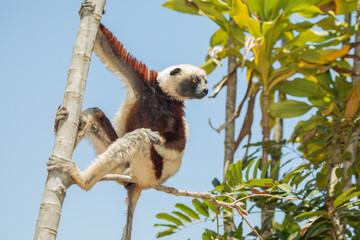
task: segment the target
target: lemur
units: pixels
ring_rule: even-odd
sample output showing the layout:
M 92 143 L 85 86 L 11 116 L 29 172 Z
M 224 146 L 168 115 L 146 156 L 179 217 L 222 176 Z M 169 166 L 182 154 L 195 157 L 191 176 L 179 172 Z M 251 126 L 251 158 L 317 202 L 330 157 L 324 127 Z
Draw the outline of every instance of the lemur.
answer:
M 123 80 L 128 91 L 125 100 L 116 114 L 113 127 L 109 120 L 99 108 L 90 108 L 81 113 L 75 147 L 84 136 L 88 137 L 96 150 L 98 157 L 83 171 L 79 170 L 74 162 L 51 155 L 48 165 L 49 170 L 58 170 L 67 172 L 82 189 L 89 190 L 97 182 L 107 174 L 124 174 L 132 177 L 135 183 L 123 183 L 128 193 L 127 201 L 128 205 L 127 216 L 127 222 L 124 229 L 123 240 L 131 240 L 132 219 L 136 204 L 142 190 L 161 184 L 176 173 L 179 169 L 184 152 L 188 131 L 184 116 L 184 100 L 189 99 L 201 99 L 208 94 L 206 73 L 203 69 L 189 64 L 171 66 L 160 72 L 150 70 L 126 51 L 122 44 L 118 41 L 108 29 L 100 25 L 95 44 L 94 50 L 109 70 L 117 74 Z M 66 117 L 67 111 L 63 109 L 57 112 L 57 122 Z

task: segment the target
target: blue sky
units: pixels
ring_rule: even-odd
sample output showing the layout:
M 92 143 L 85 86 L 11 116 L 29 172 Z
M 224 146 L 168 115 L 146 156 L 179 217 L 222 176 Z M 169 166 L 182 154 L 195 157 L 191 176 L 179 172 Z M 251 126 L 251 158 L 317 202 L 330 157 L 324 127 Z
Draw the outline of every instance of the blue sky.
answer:
M 81 1 L 19 1 L 2 1 L 1 27 L 2 33 L 0 40 L 1 55 L 0 60 L 1 99 L 0 104 L 2 111 L 0 144 L 2 152 L 0 172 L 0 187 L 2 191 L 0 199 L 0 239 L 12 240 L 29 239 L 33 237 L 40 204 L 47 175 L 46 162 L 52 151 L 54 139 L 52 128 L 56 109 L 62 102 L 72 50 L 79 24 L 78 12 Z M 149 68 L 159 71 L 169 66 L 182 63 L 200 65 L 204 62 L 211 36 L 218 28 L 215 23 L 204 17 L 178 13 L 161 6 L 164 0 L 149 1 L 145 0 L 136 1 L 108 1 L 105 8 L 106 12 L 102 21 L 117 37 L 133 55 L 147 64 Z M 214 126 L 222 124 L 225 118 L 225 90 L 215 99 L 192 100 L 186 103 L 186 115 L 190 133 L 186 151 L 180 171 L 172 178 L 167 181 L 165 185 L 192 191 L 206 191 L 212 188 L 211 182 L 214 177 L 222 178 L 224 133 L 218 134 L 209 127 L 207 120 L 211 119 Z M 125 221 L 125 199 L 126 193 L 121 185 L 111 182 L 103 182 L 95 185 L 91 191 L 86 192 L 74 185 L 68 191 L 63 207 L 59 228 L 58 239 L 120 239 Z M 125 92 L 116 76 L 108 71 L 95 55 L 93 55 L 82 109 L 98 106 L 111 120 L 122 102 Z M 147 190 L 142 193 L 135 214 L 133 233 L 133 239 L 154 239 L 160 228 L 153 228 L 153 224 L 161 222 L 154 217 L 158 212 L 171 212 L 177 202 L 190 203 L 191 199 L 175 197 L 153 190 Z M 75 151 L 73 159 L 82 170 L 96 157 L 88 142 L 83 141 Z M 179 233 L 163 239 L 199 239 L 205 226 L 214 229 L 214 225 L 197 224 Z M 208 77 L 210 90 L 222 77 L 226 70 L 223 66 Z M 255 114 L 254 141 L 259 139 L 261 135 L 259 114 Z M 245 91 L 244 79 L 239 78 L 240 83 L 238 101 L 239 103 Z M 235 160 L 242 159 L 243 149 L 236 153 Z

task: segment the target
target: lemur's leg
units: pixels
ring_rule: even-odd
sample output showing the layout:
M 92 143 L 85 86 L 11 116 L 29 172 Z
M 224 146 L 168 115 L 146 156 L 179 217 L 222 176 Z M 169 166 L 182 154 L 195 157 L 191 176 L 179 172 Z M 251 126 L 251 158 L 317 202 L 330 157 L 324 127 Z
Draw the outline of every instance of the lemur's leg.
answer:
M 57 156 L 52 155 L 48 163 L 48 170 L 58 170 L 67 172 L 82 189 L 89 190 L 98 181 L 107 174 L 114 172 L 121 173 L 127 172 L 132 177 L 136 178 L 141 176 L 133 176 L 131 168 L 133 162 L 133 166 L 142 166 L 144 160 L 150 160 L 150 150 L 153 144 L 161 144 L 163 141 L 159 134 L 148 129 L 142 129 L 138 129 L 124 135 L 123 137 L 118 139 L 109 146 L 106 151 L 97 157 L 84 171 L 80 171 L 76 166 L 75 162 L 57 157 Z
M 98 154 L 103 153 L 111 143 L 115 141 L 118 137 L 114 129 L 109 120 L 103 112 L 98 108 L 89 108 L 81 113 L 80 116 L 78 130 L 75 142 L 75 148 L 82 139 L 84 137 L 88 137 L 96 150 Z M 59 124 L 59 121 L 64 119 L 67 117 L 68 113 L 65 107 L 60 106 L 57 111 L 55 119 L 54 127 L 54 131 L 56 132 Z

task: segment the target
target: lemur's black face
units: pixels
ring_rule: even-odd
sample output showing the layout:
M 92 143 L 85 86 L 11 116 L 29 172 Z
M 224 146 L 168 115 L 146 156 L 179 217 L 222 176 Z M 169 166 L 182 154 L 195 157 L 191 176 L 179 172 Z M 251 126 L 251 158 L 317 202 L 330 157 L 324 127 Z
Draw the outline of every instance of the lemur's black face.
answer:
M 206 80 L 200 77 L 193 75 L 179 83 L 178 87 L 177 88 L 177 93 L 181 96 L 185 98 L 193 99 L 195 98 L 200 99 L 204 97 L 208 94 L 208 89 L 206 84 L 207 82 Z

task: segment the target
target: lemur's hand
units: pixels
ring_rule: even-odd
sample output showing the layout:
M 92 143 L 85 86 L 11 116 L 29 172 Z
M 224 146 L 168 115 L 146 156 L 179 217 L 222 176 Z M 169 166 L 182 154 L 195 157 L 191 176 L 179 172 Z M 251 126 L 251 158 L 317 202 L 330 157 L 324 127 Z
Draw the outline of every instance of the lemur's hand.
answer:
M 60 171 L 69 173 L 71 175 L 72 172 L 77 169 L 76 163 L 70 160 L 53 155 L 51 155 L 48 162 L 47 161 L 48 171 L 58 170 Z
M 59 123 L 61 120 L 65 120 L 67 118 L 68 114 L 69 114 L 65 106 L 60 105 L 57 110 L 56 112 L 55 119 L 53 127 L 53 130 L 56 134 L 59 124 Z

